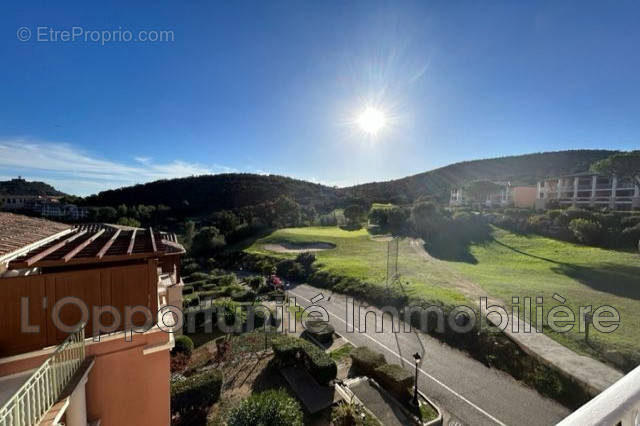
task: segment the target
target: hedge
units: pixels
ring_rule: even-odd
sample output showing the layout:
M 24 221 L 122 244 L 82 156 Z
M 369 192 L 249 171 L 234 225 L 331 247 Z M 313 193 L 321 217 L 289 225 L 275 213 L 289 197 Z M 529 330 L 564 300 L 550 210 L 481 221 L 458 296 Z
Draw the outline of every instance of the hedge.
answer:
M 303 413 L 299 404 L 296 400 L 287 394 L 283 389 L 279 390 L 270 390 L 263 392 L 253 394 L 233 407 L 229 412 L 226 419 L 226 424 L 230 426 L 258 426 L 262 425 L 277 426 L 303 426 Z
M 185 295 L 193 294 L 194 293 L 194 289 L 192 286 L 186 285 L 183 288 L 182 294 Z
M 239 289 L 241 290 L 236 290 L 231 292 L 230 296 L 231 296 L 232 300 L 237 301 L 244 302 L 251 301 L 255 298 L 256 294 L 254 291 L 245 289 Z
M 336 378 L 337 372 L 337 367 L 335 361 L 327 354 L 322 350 L 311 343 L 298 338 L 287 336 L 283 336 L 273 340 L 272 345 L 276 360 L 282 365 L 288 365 L 299 364 L 301 361 L 310 374 L 320 383 L 325 385 Z
M 193 375 L 171 383 L 171 407 L 174 412 L 184 413 L 193 409 L 208 408 L 219 399 L 221 390 L 222 380 L 222 373 L 214 368 L 205 372 Z
M 198 306 L 200 301 L 198 295 L 189 295 L 191 296 L 183 297 L 183 309 L 186 309 L 190 307 Z
M 202 289 L 202 287 L 208 282 L 205 280 L 201 280 L 199 281 L 195 281 L 188 284 L 193 287 L 195 291 L 198 291 Z
M 350 355 L 354 366 L 363 373 L 370 376 L 374 375 L 376 368 L 386 364 L 385 358 L 383 354 L 376 352 L 365 346 L 360 346 L 351 351 Z
M 207 273 L 201 272 L 195 272 L 190 275 L 189 274 L 188 280 L 191 281 L 199 281 L 206 280 L 210 277 L 209 276 Z
M 191 338 L 185 335 L 175 337 L 175 345 L 173 349 L 173 353 L 180 353 L 184 354 L 188 357 L 191 357 L 192 352 L 194 348 L 194 344 Z
M 374 370 L 374 378 L 388 391 L 402 401 L 406 400 L 411 396 L 410 389 L 414 383 L 414 375 L 400 366 L 395 364 L 384 364 Z

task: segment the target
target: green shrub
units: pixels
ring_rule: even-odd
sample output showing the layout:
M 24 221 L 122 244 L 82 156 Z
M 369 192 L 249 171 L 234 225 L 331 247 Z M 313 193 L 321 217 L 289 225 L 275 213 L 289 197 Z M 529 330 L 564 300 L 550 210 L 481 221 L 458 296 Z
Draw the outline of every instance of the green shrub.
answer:
M 208 408 L 219 399 L 222 382 L 222 373 L 214 368 L 205 372 L 186 377 L 182 380 L 172 382 L 170 391 L 171 395 L 171 407 L 174 412 L 184 413 L 194 409 Z
M 410 389 L 413 385 L 414 381 L 414 375 L 400 366 L 395 364 L 384 364 L 374 369 L 374 378 L 388 391 L 402 401 L 407 400 L 410 396 Z
M 239 289 L 241 290 L 236 290 L 231 292 L 230 296 L 231 296 L 232 300 L 243 302 L 251 301 L 255 299 L 256 294 L 254 291 L 245 289 Z
M 640 222 L 634 226 L 626 228 L 621 232 L 621 237 L 623 244 L 629 247 L 633 246 L 634 247 L 638 245 L 640 240 Z
M 569 224 L 569 228 L 577 240 L 585 244 L 595 245 L 600 242 L 603 236 L 601 224 L 587 219 L 578 218 L 572 220 Z
M 374 351 L 365 346 L 354 348 L 350 354 L 354 366 L 363 373 L 370 376 L 373 376 L 375 369 L 385 364 L 386 362 L 384 355 Z
M 337 372 L 337 367 L 334 360 L 320 348 L 305 340 L 288 336 L 282 336 L 272 342 L 275 357 L 280 365 L 289 365 L 298 364 L 302 362 L 307 370 L 314 378 L 318 382 L 325 385 L 336 378 Z
M 190 295 L 192 296 L 183 297 L 183 309 L 188 309 L 186 308 L 198 306 L 200 302 L 199 297 L 198 295 Z
M 235 274 L 226 274 L 228 275 L 224 275 L 217 277 L 216 278 L 216 283 L 220 286 L 229 286 L 234 284 L 237 282 Z
M 253 276 L 248 279 L 247 280 L 248 285 L 255 290 L 256 290 L 263 286 L 265 282 L 265 281 L 264 277 L 258 276 Z
M 208 282 L 205 280 L 201 280 L 199 281 L 195 281 L 188 284 L 194 288 L 194 291 L 198 291 L 202 289 L 202 287 Z
M 182 294 L 185 295 L 189 295 L 194 293 L 194 289 L 193 287 L 189 285 L 185 285 L 183 288 Z
M 640 216 L 627 216 L 629 217 L 625 217 L 621 218 L 620 223 L 623 227 L 633 227 L 639 224 L 640 224 Z
M 227 416 L 226 422 L 228 426 L 303 426 L 303 414 L 299 403 L 293 398 L 287 394 L 283 389 L 278 390 L 270 390 L 259 393 L 255 393 L 232 408 L 229 412 Z
M 200 265 L 196 262 L 192 262 L 190 263 L 184 264 L 181 269 L 182 273 L 186 275 L 192 274 L 192 273 L 200 271 L 202 269 Z
M 173 349 L 173 353 L 180 353 L 184 354 L 188 357 L 191 357 L 194 348 L 194 344 L 192 340 L 188 336 L 184 335 L 180 335 L 175 338 L 175 345 Z
M 281 260 L 277 265 L 277 274 L 288 279 L 293 280 L 301 280 L 306 277 L 306 273 L 302 265 L 291 259 Z
M 218 297 L 219 292 L 215 290 L 211 290 L 207 291 L 202 291 L 198 293 L 199 296 L 201 300 L 210 299 L 212 299 Z
M 214 284 L 206 284 L 201 287 L 203 291 L 209 291 L 214 290 L 217 286 Z
M 199 281 L 206 280 L 210 277 L 209 276 L 207 273 L 201 272 L 195 272 L 191 274 L 190 274 L 188 278 L 189 281 Z

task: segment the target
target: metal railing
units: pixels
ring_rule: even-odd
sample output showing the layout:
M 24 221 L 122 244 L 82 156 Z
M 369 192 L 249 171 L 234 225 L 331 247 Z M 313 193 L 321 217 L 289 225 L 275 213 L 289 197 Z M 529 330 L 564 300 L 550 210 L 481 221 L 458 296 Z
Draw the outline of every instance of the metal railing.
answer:
M 84 324 L 72 333 L 60 344 L 49 358 L 43 363 L 0 409 L 0 426 L 26 426 L 37 425 L 49 409 L 55 404 L 63 390 L 84 360 L 85 356 Z
M 576 411 L 559 423 L 558 426 L 599 426 L 603 425 L 620 426 L 636 426 L 640 425 L 640 367 L 637 367 Z

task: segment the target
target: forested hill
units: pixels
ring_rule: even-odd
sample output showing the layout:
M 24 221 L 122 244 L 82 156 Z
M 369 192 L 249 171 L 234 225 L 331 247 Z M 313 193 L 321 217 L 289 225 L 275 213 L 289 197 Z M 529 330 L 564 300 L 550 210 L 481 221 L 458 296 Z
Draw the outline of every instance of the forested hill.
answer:
M 357 199 L 369 202 L 391 202 L 401 204 L 411 202 L 421 196 L 429 196 L 442 200 L 448 199 L 450 188 L 472 180 L 484 180 L 511 181 L 517 183 L 534 184 L 538 178 L 587 171 L 593 162 L 609 156 L 615 151 L 597 150 L 575 150 L 543 153 L 461 162 L 427 172 L 387 182 L 374 182 L 347 188 L 334 188 L 304 181 L 275 175 L 231 174 L 207 175 L 158 181 L 102 192 L 84 199 L 84 204 L 89 206 L 148 205 L 166 205 L 177 211 L 188 213 L 210 212 L 226 209 L 232 210 L 274 200 L 282 195 L 289 196 L 302 205 L 312 206 L 322 213 L 337 207 L 343 207 Z
M 359 185 L 349 188 L 345 188 L 352 196 L 364 198 L 373 202 L 387 202 L 404 203 L 409 202 L 422 195 L 430 196 L 442 200 L 448 199 L 450 188 L 474 180 L 511 181 L 515 183 L 534 185 L 539 178 L 575 173 L 588 170 L 591 164 L 596 161 L 610 156 L 617 151 L 599 150 L 572 150 L 568 151 L 549 152 L 461 162 L 423 173 L 387 182 L 376 182 Z
M 195 213 L 203 211 L 216 211 L 224 209 L 235 209 L 274 200 L 282 195 L 289 196 L 302 205 L 313 206 L 321 210 L 329 210 L 339 203 L 341 195 L 337 189 L 313 183 L 275 175 L 239 174 L 217 174 L 164 180 L 101 192 L 85 199 L 85 204 L 92 206 L 117 206 L 121 204 L 132 205 L 144 204 L 151 205 L 163 204 L 173 209 Z
M 50 185 L 43 182 L 33 181 L 27 181 L 21 178 L 19 178 L 6 181 L 0 181 L 0 195 L 20 195 L 61 196 L 66 195 Z

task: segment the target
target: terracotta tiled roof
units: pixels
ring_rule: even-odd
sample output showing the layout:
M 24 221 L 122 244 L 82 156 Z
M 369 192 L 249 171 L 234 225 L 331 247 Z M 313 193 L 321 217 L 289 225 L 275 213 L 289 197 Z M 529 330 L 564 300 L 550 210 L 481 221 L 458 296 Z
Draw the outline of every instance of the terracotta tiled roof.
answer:
M 71 225 L 64 224 L 43 219 L 31 217 L 4 212 L 0 212 L 0 257 L 5 255 L 69 229 Z

